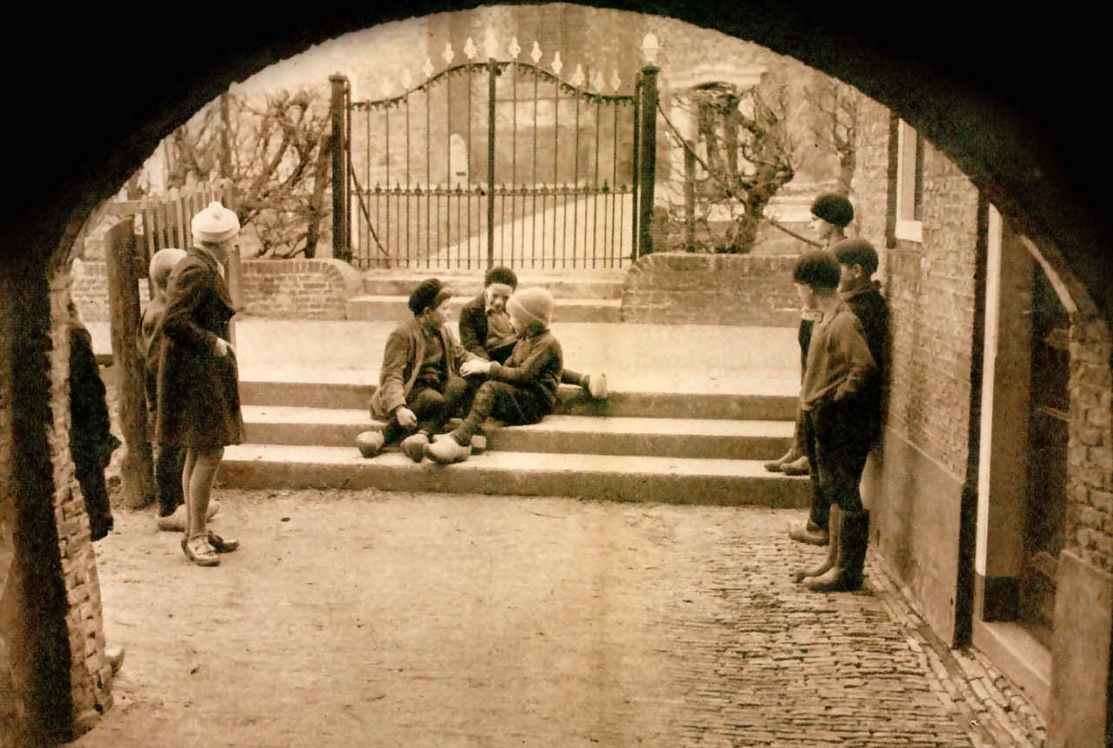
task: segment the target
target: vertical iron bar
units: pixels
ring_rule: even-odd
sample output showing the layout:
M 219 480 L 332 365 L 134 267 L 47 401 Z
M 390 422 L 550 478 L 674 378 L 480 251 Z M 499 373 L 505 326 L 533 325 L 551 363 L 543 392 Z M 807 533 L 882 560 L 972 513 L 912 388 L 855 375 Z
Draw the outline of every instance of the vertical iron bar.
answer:
M 552 193 L 554 198 L 554 214 L 553 231 L 552 252 L 555 261 L 556 247 L 557 219 L 560 214 L 558 205 L 559 197 L 558 189 L 559 179 L 559 161 L 558 157 L 559 147 L 559 99 L 560 85 L 558 81 L 554 81 L 554 147 L 553 156 L 554 160 Z M 544 268 L 544 255 L 541 262 Z
M 451 146 L 452 123 L 451 112 L 451 76 L 447 74 L 445 79 L 446 93 L 446 172 L 445 191 L 446 239 L 440 243 L 447 249 L 452 247 L 451 235 L 451 189 L 452 179 Z M 444 260 L 450 268 L 453 264 L 450 251 Z
M 351 93 L 350 81 L 345 79 L 344 89 L 345 133 L 345 139 L 348 144 L 345 154 L 344 166 L 345 174 L 344 184 L 345 188 L 346 224 L 345 229 L 346 245 L 345 259 L 350 260 L 352 255 L 351 238 L 351 189 L 352 183 L 351 172 L 352 168 L 351 155 Z
M 537 191 L 539 186 L 537 171 L 537 151 L 538 131 L 537 127 L 538 109 L 538 92 L 539 78 L 535 70 L 532 75 L 534 80 L 533 143 L 533 156 L 531 172 L 531 178 L 533 190 L 531 210 L 531 264 L 531 268 L 536 266 L 537 253 L 536 240 L 537 235 L 536 218 L 537 213 L 536 204 Z M 542 232 L 542 253 L 543 251 L 544 225 L 543 221 Z M 544 222 L 544 201 L 541 208 Z
M 343 183 L 345 176 L 343 167 L 346 157 L 346 147 L 343 130 L 344 83 L 345 78 L 337 73 L 329 77 L 331 88 L 331 110 L 333 147 L 332 162 L 333 233 L 333 257 L 343 257 L 345 252 L 345 236 L 344 232 L 346 209 L 344 204 Z M 145 222 L 144 229 L 150 232 L 151 226 Z
M 656 120 L 658 101 L 657 78 L 659 67 L 648 65 L 642 69 L 643 79 L 641 152 L 639 180 L 640 184 L 639 191 L 639 237 L 638 252 L 639 256 L 653 252 L 651 229 L 654 198 L 654 191 L 656 148 Z
M 390 140 L 389 105 L 384 107 L 385 131 L 385 146 L 386 158 L 385 181 L 386 214 L 385 229 L 384 235 L 386 238 L 389 250 L 393 255 L 395 252 L 394 247 L 398 247 L 397 243 L 391 243 L 390 224 L 390 201 L 391 197 L 390 176 L 390 167 L 391 157 Z
M 472 237 L 471 220 L 471 165 L 471 152 L 472 134 L 471 130 L 472 112 L 473 69 L 469 66 L 467 70 L 468 94 L 467 127 L 466 155 L 467 163 L 466 173 L 468 178 L 466 187 L 468 195 L 467 200 L 467 221 L 468 251 L 467 268 L 471 268 Z
M 488 245 L 487 258 L 487 268 L 490 269 L 494 264 L 494 221 L 495 133 L 495 120 L 496 112 L 495 99 L 497 68 L 495 60 L 490 57 L 488 64 L 488 167 L 487 180 L 488 184 L 487 227 Z
M 431 178 L 431 86 L 427 86 L 426 91 L 426 152 L 425 156 L 426 168 L 426 254 L 426 267 L 429 268 L 432 252 L 431 239 L 432 235 L 431 206 L 432 189 Z
M 578 228 L 578 208 L 579 186 L 578 180 L 580 121 L 580 94 L 577 86 L 575 93 L 575 128 L 574 151 L 573 202 L 574 211 L 572 257 L 573 267 L 576 268 Z M 561 267 L 567 267 L 567 247 L 563 245 L 562 250 Z
M 405 101 L 406 143 L 406 163 L 405 194 L 406 208 L 405 212 L 406 230 L 405 246 L 406 256 L 406 267 L 408 268 L 411 263 L 410 240 L 411 233 L 410 228 L 412 224 L 410 211 L 411 169 L 411 134 L 410 101 L 408 94 Z
M 612 133 L 613 137 L 612 156 L 612 176 L 610 201 L 611 223 L 611 241 L 610 254 L 608 260 L 608 267 L 614 267 L 616 258 L 622 255 L 616 251 L 615 215 L 616 207 L 620 205 L 617 194 L 618 185 L 617 174 L 618 116 L 620 105 L 615 101 Z
M 508 66 L 513 70 L 512 87 L 512 167 L 511 190 L 511 219 L 510 232 L 511 236 L 510 257 L 511 267 L 514 266 L 516 252 L 514 230 L 514 224 L 517 206 L 516 193 L 517 184 L 516 177 L 517 127 L 517 62 Z
M 685 249 L 689 251 L 694 247 L 695 227 L 695 184 L 696 162 L 692 151 L 695 147 L 695 142 L 687 140 L 688 148 L 684 148 L 684 174 L 685 178 L 684 185 L 685 215 Z
M 599 147 L 601 124 L 601 101 L 596 100 L 595 135 L 595 166 L 593 190 L 593 212 L 592 235 L 592 268 L 596 268 L 596 254 L 598 234 L 599 165 Z M 586 252 L 586 240 L 585 242 L 585 254 Z
M 631 196 L 632 218 L 631 225 L 632 233 L 631 262 L 636 261 L 638 257 L 638 240 L 639 232 L 638 225 L 639 185 L 640 161 L 640 123 L 642 84 L 642 75 L 639 71 L 636 78 L 635 95 L 635 101 L 631 117 L 633 134 L 633 151 L 631 177 Z

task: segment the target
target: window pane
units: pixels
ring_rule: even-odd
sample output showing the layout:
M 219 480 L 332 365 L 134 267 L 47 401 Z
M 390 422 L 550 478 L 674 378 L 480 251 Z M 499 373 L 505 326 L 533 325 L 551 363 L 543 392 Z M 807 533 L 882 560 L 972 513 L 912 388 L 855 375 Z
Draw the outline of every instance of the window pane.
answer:
M 901 144 L 900 151 L 900 190 L 898 196 L 898 218 L 902 220 L 915 220 L 916 172 L 916 132 L 908 125 L 902 121 L 900 125 Z

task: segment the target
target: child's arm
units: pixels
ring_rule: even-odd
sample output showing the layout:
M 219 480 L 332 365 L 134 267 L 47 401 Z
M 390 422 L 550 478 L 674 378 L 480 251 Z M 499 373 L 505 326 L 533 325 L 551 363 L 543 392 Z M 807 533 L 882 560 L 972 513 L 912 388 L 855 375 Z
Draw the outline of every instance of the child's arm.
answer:
M 461 315 L 458 325 L 461 345 L 465 349 L 476 356 L 485 360 L 490 359 L 484 347 L 484 341 L 480 339 L 476 322 L 477 311 L 482 313 L 482 309 L 467 308 Z M 458 360 L 464 360 L 463 356 L 457 355 Z
M 528 358 L 519 365 L 515 366 L 502 365 L 492 362 L 488 374 L 492 379 L 514 384 L 526 384 L 538 382 L 547 370 L 554 369 L 559 373 L 562 369 L 562 358 L 561 349 L 558 342 L 554 339 L 547 345 L 539 346 L 537 350 L 533 351 Z
M 405 405 L 405 386 L 404 373 L 411 356 L 411 346 L 406 336 L 394 330 L 386 341 L 381 369 L 381 392 L 380 399 L 386 411 L 393 414 L 396 409 Z M 420 362 L 416 362 L 415 366 L 420 366 Z
M 833 397 L 834 402 L 841 402 L 854 397 L 861 393 L 869 381 L 877 373 L 877 365 L 871 353 L 858 319 L 851 314 L 835 333 L 834 338 L 840 352 L 849 365 L 849 371 L 844 381 L 838 386 Z

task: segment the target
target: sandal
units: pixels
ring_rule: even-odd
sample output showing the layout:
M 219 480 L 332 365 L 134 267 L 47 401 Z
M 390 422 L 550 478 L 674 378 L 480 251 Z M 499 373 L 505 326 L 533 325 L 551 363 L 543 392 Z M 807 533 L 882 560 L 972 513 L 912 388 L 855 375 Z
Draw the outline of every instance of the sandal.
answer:
M 216 553 L 209 543 L 207 537 L 203 536 L 197 536 L 187 540 L 183 538 L 182 545 L 186 555 L 192 563 L 199 566 L 210 567 L 219 565 L 220 560 Z
M 207 539 L 209 544 L 216 553 L 220 554 L 233 552 L 239 549 L 240 545 L 239 540 L 229 539 L 225 539 L 218 535 L 210 531 L 207 535 Z

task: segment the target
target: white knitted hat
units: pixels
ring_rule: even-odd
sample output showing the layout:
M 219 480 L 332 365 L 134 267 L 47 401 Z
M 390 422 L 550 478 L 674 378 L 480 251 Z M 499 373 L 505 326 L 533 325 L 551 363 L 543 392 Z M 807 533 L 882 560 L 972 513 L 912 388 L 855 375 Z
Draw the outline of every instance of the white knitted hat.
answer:
M 191 228 L 194 240 L 198 242 L 211 243 L 220 243 L 228 240 L 236 236 L 241 228 L 236 213 L 223 207 L 221 203 L 214 201 L 206 208 L 194 216 L 191 222 Z
M 507 309 L 510 314 L 517 314 L 528 322 L 537 324 L 546 329 L 550 326 L 554 302 L 552 296 L 545 288 L 535 287 L 517 291 L 511 296 L 507 303 Z

